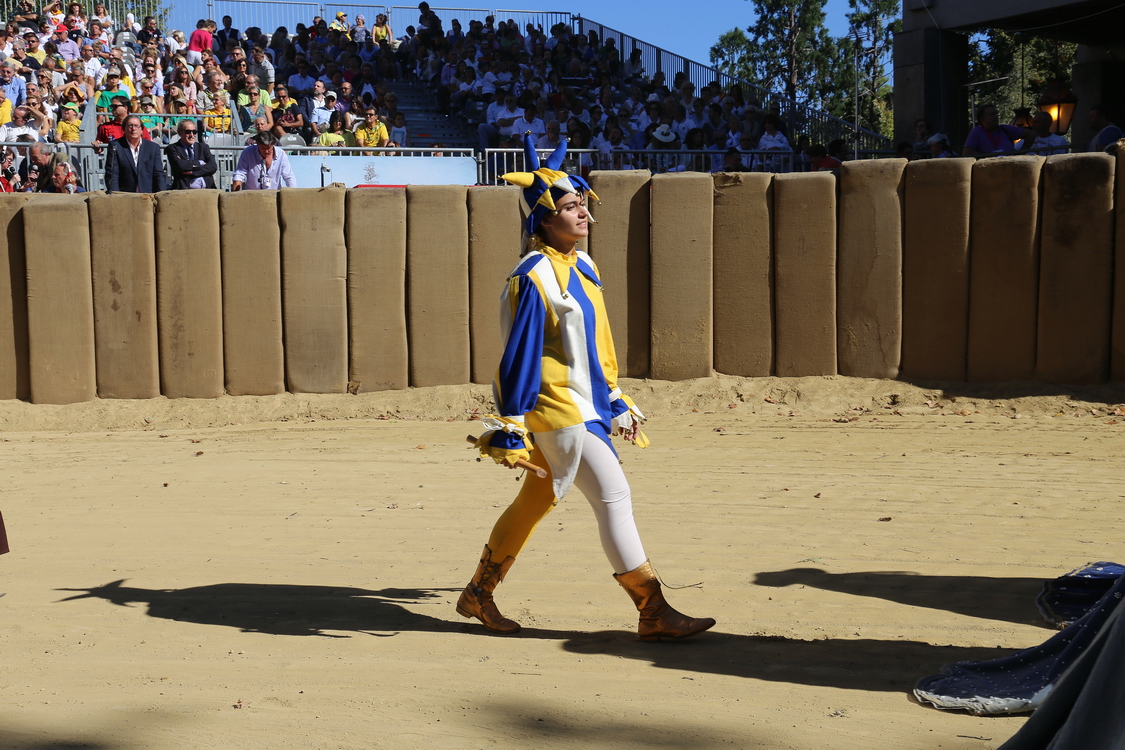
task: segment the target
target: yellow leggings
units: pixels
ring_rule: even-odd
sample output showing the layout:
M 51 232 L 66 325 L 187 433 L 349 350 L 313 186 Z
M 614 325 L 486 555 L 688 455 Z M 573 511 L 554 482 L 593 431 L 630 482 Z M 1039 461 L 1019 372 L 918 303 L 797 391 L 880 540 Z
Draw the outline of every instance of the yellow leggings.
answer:
M 530 462 L 547 470 L 547 477 L 541 478 L 532 472 L 527 472 L 517 497 L 498 519 L 491 533 L 488 544 L 493 553 L 493 559 L 501 561 L 509 557 L 517 557 L 541 520 L 553 509 L 558 502 L 554 495 L 553 482 L 548 463 L 539 447 L 535 445 L 531 452 Z

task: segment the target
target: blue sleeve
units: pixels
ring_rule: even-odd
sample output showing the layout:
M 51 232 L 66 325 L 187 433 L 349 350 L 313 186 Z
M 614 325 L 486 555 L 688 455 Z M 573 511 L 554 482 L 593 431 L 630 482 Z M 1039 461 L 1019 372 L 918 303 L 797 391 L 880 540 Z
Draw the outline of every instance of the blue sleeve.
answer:
M 510 298 L 514 286 L 517 297 L 511 327 L 497 374 L 496 389 L 497 408 L 500 415 L 507 417 L 521 416 L 533 410 L 539 397 L 544 335 L 545 307 L 533 280 L 522 274 L 509 284 L 508 299 L 501 304 L 512 304 Z

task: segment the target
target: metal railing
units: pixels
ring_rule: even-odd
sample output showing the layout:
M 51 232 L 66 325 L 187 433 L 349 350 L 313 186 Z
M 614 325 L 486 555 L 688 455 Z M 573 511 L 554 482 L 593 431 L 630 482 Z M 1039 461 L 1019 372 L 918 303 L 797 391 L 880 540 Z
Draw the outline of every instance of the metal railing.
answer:
M 646 169 L 654 173 L 685 172 L 706 172 L 710 173 L 726 171 L 726 150 L 618 149 L 607 153 L 592 149 L 569 149 L 562 170 L 574 174 L 581 174 L 588 170 L 615 170 Z M 808 156 L 790 151 L 770 150 L 740 151 L 737 171 L 781 173 L 810 171 Z M 528 171 L 523 149 L 498 149 L 487 149 L 478 161 L 478 180 L 480 184 L 496 185 L 507 184 L 499 177 L 505 173 Z M 861 159 L 892 158 L 896 152 L 888 150 L 866 150 L 860 152 Z M 550 150 L 539 150 L 541 162 L 550 154 Z

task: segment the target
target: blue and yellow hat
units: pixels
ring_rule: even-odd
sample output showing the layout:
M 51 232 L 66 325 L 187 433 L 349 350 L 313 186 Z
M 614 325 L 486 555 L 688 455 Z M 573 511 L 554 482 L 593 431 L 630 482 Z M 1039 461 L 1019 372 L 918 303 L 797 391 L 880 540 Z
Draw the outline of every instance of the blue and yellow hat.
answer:
M 528 234 L 533 234 L 547 214 L 556 210 L 555 201 L 568 193 L 576 195 L 587 194 L 595 200 L 599 199 L 584 178 L 577 175 L 569 175 L 559 170 L 566 156 L 567 142 L 565 138 L 548 158 L 544 167 L 540 167 L 539 157 L 530 131 L 524 135 L 524 148 L 527 165 L 533 168 L 531 172 L 513 172 L 502 175 L 503 180 L 523 188 L 521 202 L 527 217 L 525 227 Z

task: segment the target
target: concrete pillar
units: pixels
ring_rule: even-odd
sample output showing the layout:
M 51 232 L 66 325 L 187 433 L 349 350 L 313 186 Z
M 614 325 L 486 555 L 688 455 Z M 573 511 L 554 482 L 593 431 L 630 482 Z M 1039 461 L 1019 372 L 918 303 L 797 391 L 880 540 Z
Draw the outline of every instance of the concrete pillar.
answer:
M 955 147 L 960 147 L 970 128 L 964 85 L 967 81 L 969 51 L 967 35 L 929 27 L 896 33 L 894 51 L 895 93 L 894 124 L 895 140 L 913 140 L 916 119 L 923 118 L 930 122 L 931 132 L 946 132 Z

